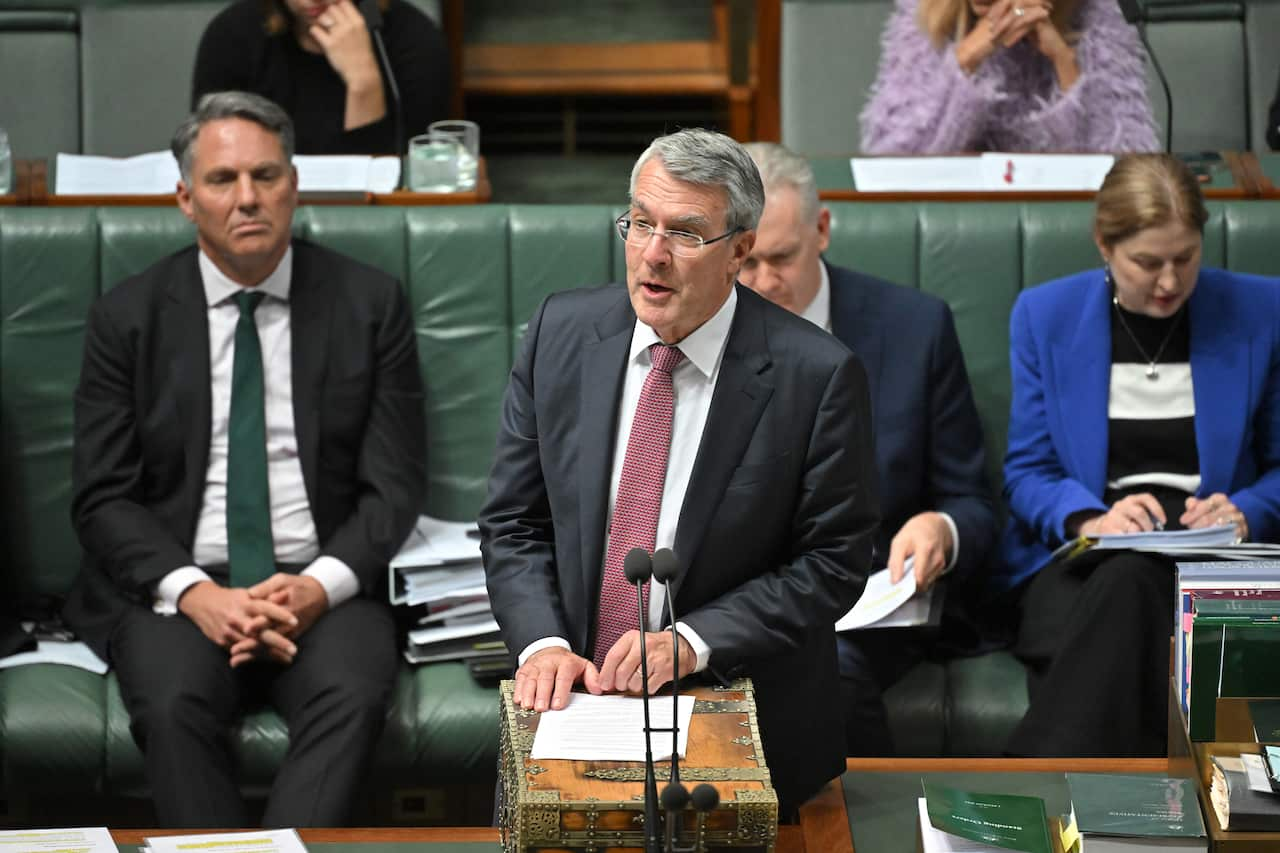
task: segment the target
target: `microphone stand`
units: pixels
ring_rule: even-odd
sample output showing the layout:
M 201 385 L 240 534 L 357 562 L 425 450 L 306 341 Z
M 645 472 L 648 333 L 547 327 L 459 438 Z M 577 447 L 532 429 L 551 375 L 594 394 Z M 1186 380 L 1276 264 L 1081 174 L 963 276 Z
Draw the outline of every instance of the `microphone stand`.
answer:
M 360 0 L 359 9 L 364 17 L 374 45 L 379 63 L 391 97 L 394 116 L 395 138 L 395 153 L 402 158 L 406 154 L 407 140 L 405 136 L 403 103 L 397 81 L 386 49 L 382 31 L 383 27 L 382 11 L 378 8 L 376 0 Z
M 650 699 L 648 683 L 646 632 L 646 620 L 643 584 L 652 574 L 650 555 L 643 548 L 634 548 L 624 557 L 624 572 L 627 580 L 636 585 L 642 684 L 642 693 L 645 745 L 644 827 L 645 841 L 645 853 L 661 853 L 661 838 L 659 825 L 658 798 L 651 740 Z
M 1136 27 L 1141 41 L 1156 72 L 1165 96 L 1166 106 L 1166 153 L 1172 153 L 1173 102 L 1167 78 L 1155 52 L 1149 42 L 1146 27 L 1148 16 L 1146 4 L 1141 0 L 1118 0 L 1125 21 Z
M 666 600 L 673 646 L 672 709 L 670 779 L 662 794 L 662 803 L 667 812 L 666 819 L 666 844 L 668 853 L 686 853 L 694 848 L 685 848 L 677 845 L 682 823 L 681 812 L 690 799 L 686 788 L 680 783 L 678 746 L 680 682 L 680 638 L 676 626 L 676 618 L 670 584 L 677 574 L 678 561 L 672 549 L 663 548 L 653 553 L 653 578 L 666 586 Z

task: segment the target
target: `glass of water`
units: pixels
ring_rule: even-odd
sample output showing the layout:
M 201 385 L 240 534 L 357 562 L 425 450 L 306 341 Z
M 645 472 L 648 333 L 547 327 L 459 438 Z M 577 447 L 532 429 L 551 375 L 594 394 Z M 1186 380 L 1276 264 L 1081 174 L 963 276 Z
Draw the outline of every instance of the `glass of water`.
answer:
M 9 194 L 12 190 L 12 154 L 7 134 L 4 129 L 0 127 L 0 194 Z
M 430 132 L 414 137 L 409 141 L 408 158 L 408 188 L 416 192 L 439 193 L 457 192 L 460 188 L 459 175 L 460 160 L 465 151 L 461 144 L 450 134 Z
M 436 121 L 428 126 L 428 133 L 443 133 L 451 136 L 464 148 L 459 164 L 458 189 L 468 191 L 475 189 L 477 180 L 480 130 L 475 122 L 457 119 Z

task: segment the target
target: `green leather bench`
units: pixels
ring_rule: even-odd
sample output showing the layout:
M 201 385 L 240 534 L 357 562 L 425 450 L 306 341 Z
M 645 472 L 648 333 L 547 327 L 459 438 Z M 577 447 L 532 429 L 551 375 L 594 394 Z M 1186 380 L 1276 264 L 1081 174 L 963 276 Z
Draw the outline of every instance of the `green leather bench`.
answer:
M 427 513 L 460 519 L 472 517 L 482 500 L 501 397 L 525 320 L 543 295 L 559 289 L 623 278 L 622 246 L 611 225 L 619 211 L 605 206 L 481 206 L 445 208 L 302 208 L 295 231 L 399 276 L 411 296 L 425 387 L 429 449 Z M 69 522 L 71 417 L 86 311 L 99 292 L 193 239 L 192 227 L 172 208 L 11 208 L 0 211 L 0 446 L 3 496 L 0 535 L 3 593 L 9 601 L 54 601 L 64 593 L 76 571 L 80 552 Z M 951 303 L 985 427 L 993 482 L 998 484 L 1008 406 L 1007 317 L 1018 290 L 1096 262 L 1090 238 L 1088 204 L 937 204 L 835 204 L 831 260 L 937 294 Z M 0 670 L 0 796 L 79 794 L 146 796 L 146 783 L 114 680 L 55 665 Z M 403 669 L 370 785 L 402 790 L 493 779 L 498 729 L 495 690 L 477 685 L 459 664 Z M 995 755 L 1027 702 L 1021 666 L 1005 653 L 919 667 L 888 696 L 902 751 L 919 755 Z M 1265 201 L 1213 205 L 1206 243 L 1205 262 L 1256 273 L 1280 274 L 1280 256 L 1272 248 L 1280 227 L 1280 205 Z M 246 789 L 262 789 L 283 755 L 285 730 L 274 714 L 264 711 L 246 717 L 235 739 Z

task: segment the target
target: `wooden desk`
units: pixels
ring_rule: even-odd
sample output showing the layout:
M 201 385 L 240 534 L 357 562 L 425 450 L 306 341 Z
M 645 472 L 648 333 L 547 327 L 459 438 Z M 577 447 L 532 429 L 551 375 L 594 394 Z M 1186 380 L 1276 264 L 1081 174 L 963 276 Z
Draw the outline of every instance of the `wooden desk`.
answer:
M 1052 191 L 880 192 L 859 192 L 854 185 L 849 157 L 824 157 L 810 159 L 822 201 L 893 202 L 945 201 L 964 202 L 1091 201 L 1096 194 L 1092 191 Z M 1203 187 L 1206 199 L 1225 200 L 1263 198 L 1263 177 L 1254 152 L 1223 152 L 1221 164 L 1211 172 L 1210 179 Z M 1280 178 L 1280 158 L 1277 158 L 1276 173 Z M 1280 190 L 1273 196 L 1280 199 Z
M 461 828 L 369 828 L 347 829 L 301 829 L 299 833 L 303 841 L 316 853 L 331 853 L 317 849 L 316 845 L 351 846 L 378 844 L 382 848 L 376 853 L 386 853 L 385 844 L 449 845 L 450 853 L 501 853 L 500 838 L 498 829 L 483 827 L 465 827 Z M 806 846 L 809 836 L 803 825 L 780 827 L 775 853 L 826 853 L 829 848 L 822 846 Z M 111 834 L 117 845 L 141 845 L 145 837 L 200 832 L 204 830 L 158 830 L 125 829 L 112 830 Z M 848 836 L 847 823 L 842 812 L 841 817 Z M 350 853 L 361 853 L 354 849 Z
M 419 193 L 403 190 L 382 194 L 363 192 L 301 192 L 299 202 L 304 205 L 399 206 L 469 205 L 489 202 L 493 194 L 485 160 L 482 156 L 478 163 L 476 188 L 470 191 L 451 193 Z M 21 165 L 27 178 L 27 194 L 18 196 L 17 204 L 58 207 L 121 206 L 170 207 L 176 205 L 176 196 L 172 194 L 106 195 L 60 195 L 53 193 L 49 183 L 49 166 L 46 160 L 15 161 L 15 168 Z
M 878 759 L 847 759 L 846 774 L 885 774 L 884 781 L 892 779 L 901 782 L 905 775 L 945 773 L 952 774 L 1058 774 L 1066 772 L 1169 774 L 1170 768 L 1168 759 L 1008 759 L 972 758 Z M 800 825 L 806 851 L 829 851 L 833 853 L 855 853 L 844 778 L 833 781 L 816 797 L 802 807 Z M 913 798 L 894 795 L 884 801 L 876 803 L 876 820 L 883 823 L 897 822 L 901 831 L 902 851 L 915 851 L 916 804 Z M 863 853 L 894 853 L 886 849 L 861 851 Z M 1009 782 L 1010 791 L 1016 783 Z

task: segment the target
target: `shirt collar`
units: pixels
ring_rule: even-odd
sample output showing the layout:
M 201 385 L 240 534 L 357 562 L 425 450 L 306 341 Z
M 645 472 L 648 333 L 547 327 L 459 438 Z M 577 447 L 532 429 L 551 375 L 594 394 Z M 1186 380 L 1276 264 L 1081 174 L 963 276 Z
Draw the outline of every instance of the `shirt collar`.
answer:
M 197 258 L 207 305 L 214 306 L 226 301 L 235 295 L 245 290 L 245 286 L 238 284 L 225 275 L 202 249 Z M 290 244 L 277 266 L 254 290 L 271 296 L 285 302 L 289 301 L 292 267 L 292 248 Z
M 735 285 L 722 306 L 714 315 L 676 345 L 684 355 L 686 360 L 691 363 L 707 378 L 714 376 L 728 338 L 737 304 L 737 289 Z M 633 363 L 642 357 L 648 361 L 648 349 L 651 345 L 663 343 L 654 330 L 638 320 L 634 327 L 628 363 Z
M 830 315 L 830 289 L 828 268 L 824 262 L 820 262 L 820 287 L 810 304 L 801 313 L 802 317 L 828 332 L 832 330 Z

